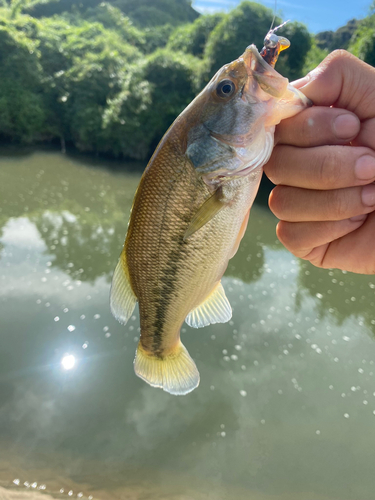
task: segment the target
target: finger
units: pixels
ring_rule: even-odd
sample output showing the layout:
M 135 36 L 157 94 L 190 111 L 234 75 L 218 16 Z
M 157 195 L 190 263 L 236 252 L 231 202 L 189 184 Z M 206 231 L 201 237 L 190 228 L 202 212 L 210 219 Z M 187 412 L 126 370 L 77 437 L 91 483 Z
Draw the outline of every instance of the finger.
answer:
M 315 265 L 326 268 L 331 268 L 333 267 L 363 274 L 375 274 L 375 250 L 374 245 L 375 223 L 375 212 L 368 215 L 364 223 L 356 230 L 328 244 L 327 248 L 316 248 L 307 258 Z
M 365 186 L 322 191 L 285 186 L 276 186 L 272 191 L 269 198 L 269 205 L 271 210 L 279 219 L 289 222 L 332 221 L 337 221 L 369 213 L 375 209 L 375 184 L 370 184 Z
M 373 118 L 365 121 L 361 124 L 361 128 L 359 133 L 352 143 L 355 146 L 366 146 L 371 148 L 375 150 L 375 118 Z
M 375 88 L 374 84 L 375 76 L 375 69 L 347 52 L 342 50 L 338 50 L 333 52 L 324 59 L 321 64 L 300 81 L 294 82 L 294 85 L 300 89 L 316 106 L 333 106 L 349 110 L 357 115 L 361 121 L 371 118 L 375 115 Z
M 357 136 L 360 130 L 360 122 L 357 116 L 347 111 L 334 108 L 324 107 L 312 107 L 305 110 L 292 118 L 284 120 L 276 127 L 275 136 L 275 144 L 286 144 L 304 147 L 318 146 L 328 144 L 345 144 L 349 142 Z
M 264 168 L 265 173 L 273 183 L 277 185 L 281 184 L 308 189 L 326 190 L 344 188 L 359 185 L 369 184 L 375 180 L 375 151 L 369 148 L 345 146 L 323 146 L 312 148 L 300 148 L 292 146 L 279 145 L 274 148 L 271 158 Z
M 342 221 L 314 222 L 297 222 L 293 223 L 282 221 L 278 223 L 276 230 L 277 236 L 283 245 L 296 256 L 304 259 L 309 256 L 315 248 L 320 247 L 346 235 L 359 228 L 365 221 L 368 215 L 364 215 L 358 220 L 347 219 Z

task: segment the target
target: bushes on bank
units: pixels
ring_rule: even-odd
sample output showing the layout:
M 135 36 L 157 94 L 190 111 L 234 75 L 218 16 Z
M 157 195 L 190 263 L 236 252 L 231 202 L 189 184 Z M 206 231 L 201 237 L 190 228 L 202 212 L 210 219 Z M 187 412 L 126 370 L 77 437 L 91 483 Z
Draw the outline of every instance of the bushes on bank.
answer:
M 192 8 L 188 0 L 122 0 L 102 2 L 89 0 L 18 0 L 14 2 L 4 0 L 0 8 L 0 140 L 21 143 L 35 143 L 43 141 L 60 141 L 84 151 L 141 159 L 148 158 L 164 133 L 174 119 L 194 97 L 218 68 L 239 56 L 249 44 L 255 43 L 260 50 L 272 20 L 273 11 L 259 4 L 245 1 L 229 13 L 199 16 Z M 280 72 L 291 79 L 299 78 L 308 69 L 312 69 L 328 52 L 317 44 L 304 25 L 294 22 L 286 25 L 281 33 L 291 40 L 291 47 L 281 54 L 277 67 Z M 373 15 L 360 23 L 348 48 L 371 65 L 375 63 L 375 43 Z

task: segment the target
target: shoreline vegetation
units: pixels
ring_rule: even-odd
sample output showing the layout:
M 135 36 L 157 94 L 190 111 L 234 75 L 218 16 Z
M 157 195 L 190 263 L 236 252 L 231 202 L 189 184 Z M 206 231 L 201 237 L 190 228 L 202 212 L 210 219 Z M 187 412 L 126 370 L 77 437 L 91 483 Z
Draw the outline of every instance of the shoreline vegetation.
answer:
M 114 0 L 103 2 L 96 0 L 0 0 L 0 64 L 2 69 L 0 83 L 0 144 L 18 146 L 52 145 L 64 151 L 68 148 L 85 153 L 121 159 L 146 161 L 171 123 L 222 65 L 238 57 L 248 44 L 255 43 L 260 50 L 273 18 L 273 11 L 257 3 L 245 1 L 228 13 L 201 15 L 193 9 L 190 0 Z M 291 40 L 291 48 L 281 55 L 276 69 L 291 80 L 298 78 L 314 67 L 331 51 L 337 48 L 347 49 L 370 64 L 375 65 L 375 8 L 372 4 L 368 17 L 359 21 L 353 20 L 335 32 L 324 32 L 314 36 L 299 22 L 288 23 L 281 33 Z M 274 23 L 282 23 L 280 17 Z

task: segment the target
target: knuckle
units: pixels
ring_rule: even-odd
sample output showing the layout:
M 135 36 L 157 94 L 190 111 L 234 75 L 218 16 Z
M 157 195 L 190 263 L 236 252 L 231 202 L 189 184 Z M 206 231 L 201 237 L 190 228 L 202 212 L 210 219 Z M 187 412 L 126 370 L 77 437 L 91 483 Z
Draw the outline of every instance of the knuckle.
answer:
M 327 187 L 334 188 L 340 185 L 340 181 L 342 177 L 342 160 L 337 153 L 337 150 L 331 146 L 327 146 L 324 151 L 323 158 L 319 161 L 319 165 L 317 169 L 318 179 L 321 185 Z
M 326 57 L 324 61 L 324 65 L 328 68 L 332 70 L 336 70 L 340 71 L 344 67 L 348 65 L 357 64 L 358 59 L 346 50 L 342 49 L 336 49 Z
M 341 91 L 340 107 L 344 107 L 356 113 L 356 109 L 360 102 L 363 109 L 373 109 L 373 103 L 375 91 L 373 83 L 375 72 L 374 68 L 359 59 L 345 50 L 339 49 L 329 54 L 322 64 L 322 68 L 328 71 L 331 75 L 336 73 L 340 74 L 343 84 Z
M 342 220 L 346 218 L 349 212 L 350 204 L 350 198 L 345 190 L 338 189 L 333 191 L 327 192 L 327 203 L 329 207 L 329 212 L 332 216 L 332 220 Z
M 352 145 L 355 146 L 358 153 L 358 157 L 366 155 L 373 156 L 374 158 L 375 142 L 375 118 L 371 118 L 363 122 L 362 123 L 360 132 L 356 138 L 352 141 Z M 360 147 L 364 144 L 368 145 L 370 147 Z
M 305 240 L 304 235 L 304 231 L 301 231 L 301 227 L 300 224 L 293 223 L 282 221 L 280 221 L 276 228 L 276 234 L 279 240 L 287 250 L 291 252 L 295 256 L 301 258 L 305 258 L 306 255 L 310 253 L 311 249 L 308 247 L 308 243 Z
M 331 63 L 335 62 L 336 63 L 338 62 L 340 65 L 342 60 L 346 60 L 349 58 L 351 59 L 353 56 L 347 51 L 343 49 L 336 49 L 329 54 L 326 59 L 327 60 Z
M 364 88 L 361 92 L 361 103 L 364 108 L 365 109 L 372 110 L 375 97 L 375 90 L 373 85 L 373 81 L 374 75 L 372 75 L 372 78 L 367 80 L 367 82 L 362 81 L 358 84 L 358 88 L 361 82 Z

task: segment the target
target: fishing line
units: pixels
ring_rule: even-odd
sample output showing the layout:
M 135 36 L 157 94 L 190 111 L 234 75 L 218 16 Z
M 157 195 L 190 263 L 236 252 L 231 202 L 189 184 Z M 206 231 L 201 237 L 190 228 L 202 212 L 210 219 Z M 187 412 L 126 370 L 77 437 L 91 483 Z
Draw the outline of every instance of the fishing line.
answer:
M 273 30 L 274 21 L 275 23 L 277 5 L 277 0 L 275 0 L 274 11 L 274 13 L 272 21 L 269 32 L 267 33 L 273 33 L 281 28 L 291 20 L 288 20 L 284 22 L 280 25 L 276 27 Z
M 269 32 L 270 31 L 272 31 L 273 25 L 275 20 L 276 14 L 277 4 L 277 0 L 275 0 L 274 11 L 274 13 L 272 21 L 270 28 Z

